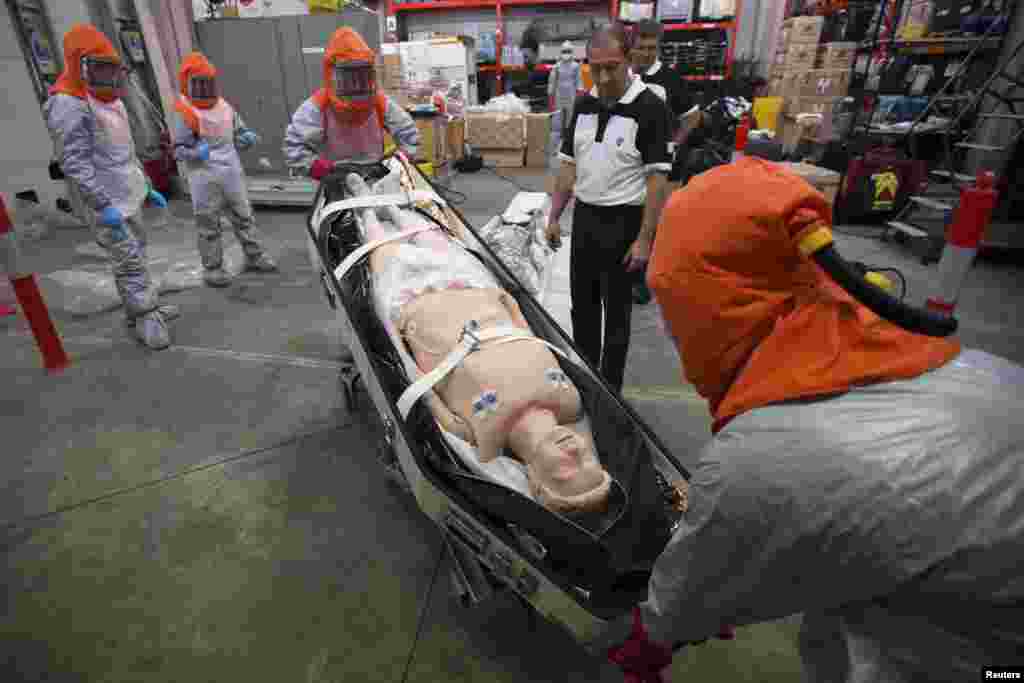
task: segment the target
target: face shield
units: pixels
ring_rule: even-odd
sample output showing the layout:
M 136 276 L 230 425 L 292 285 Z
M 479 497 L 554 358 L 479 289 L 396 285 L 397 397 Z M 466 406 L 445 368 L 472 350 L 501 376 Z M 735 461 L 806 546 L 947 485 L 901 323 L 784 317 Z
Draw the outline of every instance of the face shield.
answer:
M 211 104 L 217 100 L 219 96 L 216 78 L 203 75 L 191 75 L 188 81 L 188 95 L 189 99 L 199 103 L 209 103 Z
M 360 100 L 368 98 L 375 93 L 375 72 L 374 65 L 369 62 L 354 63 L 350 62 L 334 64 L 334 95 L 342 101 L 351 100 Z
M 82 58 L 81 63 L 82 78 L 87 88 L 94 93 L 109 95 L 116 95 L 123 89 L 128 72 L 119 59 L 107 57 L 99 57 L 87 56 Z

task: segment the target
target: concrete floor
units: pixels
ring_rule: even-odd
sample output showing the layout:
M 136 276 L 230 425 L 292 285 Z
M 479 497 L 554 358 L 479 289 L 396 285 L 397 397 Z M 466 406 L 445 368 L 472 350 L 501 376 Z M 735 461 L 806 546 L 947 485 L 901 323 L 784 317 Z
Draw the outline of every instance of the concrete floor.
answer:
M 123 331 L 120 311 L 76 319 L 55 308 L 54 317 L 75 365 L 54 377 L 42 372 L 33 342 L 21 319 L 0 319 L 0 433 L 4 439 L 0 515 L 4 525 L 3 610 L 0 620 L 0 680 L 53 682 L 400 681 L 622 681 L 615 669 L 579 649 L 558 627 L 542 622 L 532 632 L 524 609 L 507 596 L 469 612 L 449 598 L 446 565 L 438 567 L 439 535 L 407 496 L 386 480 L 374 459 L 380 438 L 372 415 L 346 412 L 338 383 L 339 334 L 305 255 L 302 212 L 263 210 L 257 220 L 279 256 L 281 274 L 240 276 L 229 290 L 191 289 L 167 297 L 184 311 L 172 328 L 176 346 L 166 352 L 148 353 Z M 652 305 L 636 309 L 626 394 L 669 445 L 690 465 L 709 436 L 707 410 L 679 380 L 678 362 Z M 734 643 L 714 642 L 676 656 L 673 680 L 798 681 L 801 672 L 795 649 L 797 619 L 743 629 Z M 983 262 L 974 268 L 960 304 L 965 344 L 1024 362 L 1024 307 L 1019 305 L 1019 265 Z M 924 268 L 897 247 L 861 237 L 843 236 L 840 245 L 849 257 L 905 270 L 913 301 L 926 297 L 936 268 Z M 468 196 L 462 210 L 477 226 L 502 209 L 518 190 L 513 184 L 485 173 L 457 178 L 454 186 Z M 71 229 L 25 248 L 37 273 L 67 268 L 75 245 L 92 241 L 84 231 Z M 189 207 L 175 201 L 177 221 L 153 238 L 154 244 L 190 243 Z M 543 175 L 521 173 L 515 179 L 527 189 L 544 189 Z

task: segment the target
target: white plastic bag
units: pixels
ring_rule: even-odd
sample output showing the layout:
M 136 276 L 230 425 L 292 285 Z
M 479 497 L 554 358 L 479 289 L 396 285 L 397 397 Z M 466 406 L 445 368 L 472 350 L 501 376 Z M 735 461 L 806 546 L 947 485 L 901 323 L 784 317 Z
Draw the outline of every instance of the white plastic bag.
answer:
M 513 94 L 509 93 L 496 97 L 490 99 L 483 107 L 481 111 L 496 113 L 517 114 L 526 114 L 531 112 L 528 103 Z
M 116 288 L 106 252 L 94 241 L 75 246 L 76 255 L 94 260 L 74 268 L 49 273 L 39 279 L 48 303 L 53 308 L 78 316 L 89 316 L 117 309 L 123 305 Z M 169 293 L 202 286 L 204 269 L 194 245 L 189 244 L 150 244 L 147 249 L 147 263 L 150 274 L 160 293 Z M 224 269 L 233 276 L 241 273 L 244 267 L 244 253 L 236 240 L 226 240 L 224 255 Z

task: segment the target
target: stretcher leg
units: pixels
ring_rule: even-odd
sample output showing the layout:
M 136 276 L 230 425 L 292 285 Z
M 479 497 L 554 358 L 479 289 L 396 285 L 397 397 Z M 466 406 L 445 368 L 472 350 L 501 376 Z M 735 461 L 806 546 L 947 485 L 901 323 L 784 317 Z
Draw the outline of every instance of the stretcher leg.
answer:
M 453 587 L 456 596 L 464 607 L 470 607 L 475 606 L 491 598 L 495 592 L 480 563 L 473 552 L 460 541 L 449 534 L 442 532 L 442 537 L 452 561 L 452 567 L 451 571 Z
M 353 363 L 342 367 L 340 372 L 339 379 L 341 383 L 345 399 L 346 408 L 349 413 L 353 413 L 358 406 L 357 401 L 357 394 L 360 388 L 363 384 L 359 370 Z

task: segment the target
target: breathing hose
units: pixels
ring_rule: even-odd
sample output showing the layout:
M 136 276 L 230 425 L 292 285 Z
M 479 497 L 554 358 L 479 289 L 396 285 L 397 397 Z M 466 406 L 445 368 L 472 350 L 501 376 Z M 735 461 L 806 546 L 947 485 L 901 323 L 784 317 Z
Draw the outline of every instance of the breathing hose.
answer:
M 798 245 L 802 253 L 812 258 L 836 283 L 857 300 L 880 317 L 913 333 L 934 337 L 947 337 L 955 333 L 958 328 L 958 322 L 954 317 L 941 315 L 905 304 L 870 282 L 841 256 L 835 248 L 831 228 L 820 226 L 800 239 Z

